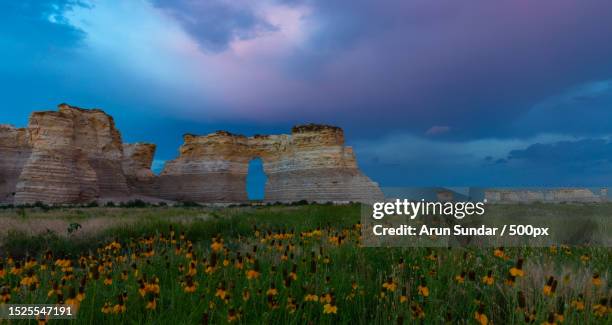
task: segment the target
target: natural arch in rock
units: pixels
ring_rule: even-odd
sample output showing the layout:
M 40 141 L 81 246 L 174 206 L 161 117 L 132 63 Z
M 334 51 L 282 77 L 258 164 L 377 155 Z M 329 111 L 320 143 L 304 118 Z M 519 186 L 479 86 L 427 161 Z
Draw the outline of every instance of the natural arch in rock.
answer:
M 383 197 L 377 184 L 373 182 L 358 169 L 352 148 L 344 145 L 344 135 L 342 129 L 333 126 L 309 124 L 293 127 L 291 134 L 243 136 L 223 131 L 201 136 L 186 134 L 177 158 L 167 162 L 159 177 L 151 172 L 151 167 L 156 145 L 146 143 L 124 144 L 112 117 L 99 109 L 84 109 L 60 103 L 57 111 L 33 112 L 27 128 L 20 129 L 0 124 L 0 204 L 9 203 L 21 204 L 38 202 L 59 204 L 88 202 L 102 198 L 121 199 L 144 196 L 186 201 L 217 203 L 237 203 L 248 202 L 246 184 L 250 161 L 255 157 L 260 157 L 267 178 L 264 202 L 290 202 L 304 200 L 321 202 L 336 201 L 373 201 Z
M 160 196 L 170 199 L 191 200 L 201 202 L 243 202 L 248 199 L 245 189 L 245 182 L 248 171 L 248 164 L 252 157 L 260 157 L 263 162 L 263 169 L 268 178 L 265 188 L 265 202 L 292 202 L 302 200 L 321 202 L 336 201 L 371 201 L 382 198 L 382 193 L 377 184 L 373 182 L 358 169 L 352 148 L 344 145 L 344 135 L 342 129 L 332 126 L 311 124 L 293 127 L 292 134 L 244 136 L 222 131 L 202 136 L 186 135 L 178 158 L 167 163 L 160 177 Z
M 251 201 L 260 201 L 264 200 L 265 190 L 265 186 L 268 178 L 263 169 L 263 160 L 259 157 L 254 157 L 249 161 L 247 178 L 246 181 L 246 188 L 248 199 Z

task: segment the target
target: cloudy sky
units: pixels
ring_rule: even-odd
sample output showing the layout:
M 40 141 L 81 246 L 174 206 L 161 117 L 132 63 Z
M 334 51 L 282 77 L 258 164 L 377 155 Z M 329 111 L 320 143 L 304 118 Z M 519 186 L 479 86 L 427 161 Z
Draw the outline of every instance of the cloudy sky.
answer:
M 293 124 L 311 122 L 329 123 L 343 127 L 364 171 L 383 186 L 509 186 L 610 185 L 612 176 L 612 2 L 607 0 L 499 0 L 435 0 L 341 1 L 317 0 L 121 0 L 111 1 L 25 0 L 0 3 L 0 81 L 2 100 L 0 122 L 24 126 L 31 110 L 51 109 L 63 101 L 80 107 L 100 107 L 114 116 L 126 142 L 147 141 L 158 143 L 157 166 L 176 156 L 183 132 L 204 134 L 223 129 L 245 134 L 287 132 Z

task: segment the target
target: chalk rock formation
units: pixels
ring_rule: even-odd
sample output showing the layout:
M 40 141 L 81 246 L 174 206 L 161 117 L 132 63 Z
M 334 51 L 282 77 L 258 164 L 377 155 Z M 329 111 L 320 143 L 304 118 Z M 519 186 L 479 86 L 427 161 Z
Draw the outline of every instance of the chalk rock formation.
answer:
M 291 135 L 286 135 L 262 137 L 255 137 L 250 141 L 255 150 L 255 155 L 261 157 L 264 163 L 264 171 L 268 177 L 265 190 L 265 201 L 274 202 L 290 202 L 304 200 L 321 202 L 332 201 L 373 201 L 383 197 L 378 185 L 365 176 L 358 168 L 352 148 L 344 145 L 344 134 L 342 129 L 337 127 L 311 124 L 293 127 Z
M 179 157 L 167 163 L 160 177 L 160 195 L 165 198 L 179 200 L 191 200 L 201 202 L 247 202 L 246 181 L 249 161 L 258 157 L 262 159 L 264 171 L 268 177 L 265 189 L 265 202 L 290 202 L 302 200 L 323 202 L 332 201 L 370 201 L 382 198 L 382 193 L 376 184 L 363 174 L 358 168 L 352 148 L 344 146 L 344 137 L 342 129 L 336 127 L 319 125 L 294 126 L 291 135 L 274 135 L 247 137 L 222 131 L 204 136 L 184 135 L 185 142 L 181 148 Z
M 158 192 L 156 176 L 151 169 L 156 148 L 156 144 L 138 143 L 132 144 L 123 144 L 123 160 L 122 165 L 131 193 L 149 196 L 156 196 Z
M 4 204 L 13 203 L 13 199 L 17 183 L 22 170 L 28 159 L 31 153 L 31 147 L 28 130 L 24 128 L 17 128 L 7 125 L 0 125 L 0 204 Z
M 195 136 L 190 134 L 184 135 L 184 143 L 179 149 L 180 154 L 177 159 L 167 162 L 160 176 L 160 197 L 169 199 L 186 201 L 209 202 L 244 202 L 248 200 L 246 190 L 246 178 L 248 171 L 248 164 L 252 156 L 247 137 L 220 131 L 213 134 L 202 136 Z
M 485 191 L 485 198 L 490 203 L 527 203 L 542 202 L 551 203 L 574 202 L 592 203 L 595 202 L 608 202 L 608 188 L 602 188 L 599 193 L 594 193 L 591 189 L 583 188 L 558 188 L 556 189 L 489 189 Z
M 22 171 L 16 190 L 15 204 L 31 203 L 39 201 L 47 203 L 73 203 L 84 202 L 106 196 L 124 196 L 130 193 L 122 170 L 123 148 L 120 134 L 116 128 L 112 117 L 97 109 L 87 110 L 61 104 L 58 111 L 36 112 L 31 115 L 28 128 L 31 140 L 32 152 Z
M 262 159 L 264 170 L 268 177 L 265 189 L 265 202 L 290 202 L 302 200 L 323 202 L 332 201 L 370 201 L 382 198 L 382 193 L 376 184 L 363 174 L 358 168 L 352 148 L 345 146 L 342 128 L 322 125 L 306 125 L 294 127 L 291 134 L 269 135 L 248 137 L 221 131 L 204 136 L 186 135 L 178 158 L 168 162 L 159 178 L 152 173 L 151 166 L 156 147 L 152 144 L 124 144 L 111 116 L 98 109 L 82 109 L 61 103 L 56 111 L 36 112 L 31 115 L 28 127 L 23 129 L 0 125 L 0 203 L 22 204 L 40 202 L 52 204 L 82 203 L 98 199 L 128 199 L 132 194 L 174 200 L 221 203 L 238 203 L 247 201 L 246 180 L 250 160 L 258 157 Z

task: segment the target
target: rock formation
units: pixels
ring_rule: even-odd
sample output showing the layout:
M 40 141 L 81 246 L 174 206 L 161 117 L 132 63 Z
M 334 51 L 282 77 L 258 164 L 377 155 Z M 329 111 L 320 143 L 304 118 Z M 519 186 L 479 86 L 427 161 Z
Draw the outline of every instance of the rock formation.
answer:
M 202 136 L 195 136 L 190 134 L 184 135 L 184 144 L 180 147 L 178 159 L 167 162 L 160 176 L 159 182 L 160 186 L 160 196 L 167 199 L 187 201 L 206 202 L 247 202 L 246 185 L 246 177 L 248 170 L 248 164 L 251 157 L 251 152 L 247 137 L 220 131 L 213 134 Z
M 560 188 L 558 189 L 489 189 L 485 191 L 485 199 L 490 203 L 531 203 L 538 202 L 551 203 L 574 202 L 581 202 L 586 203 L 591 202 L 604 202 L 608 201 L 608 192 L 607 188 L 601 188 L 599 194 L 595 193 L 591 190 L 586 188 Z
M 221 131 L 205 136 L 186 135 L 178 158 L 167 163 L 160 177 L 160 196 L 168 199 L 204 202 L 247 202 L 246 181 L 249 162 L 255 158 L 262 158 L 264 171 L 268 177 L 265 190 L 265 202 L 290 202 L 302 200 L 323 202 L 332 201 L 370 201 L 382 198 L 382 193 L 376 184 L 360 172 L 357 166 L 352 148 L 344 146 L 344 137 L 342 129 L 336 127 L 321 125 L 294 126 L 291 135 L 274 135 L 246 137 Z
M 261 157 L 268 180 L 265 190 L 265 200 L 271 202 L 290 202 L 304 200 L 321 202 L 332 201 L 372 201 L 384 197 L 377 184 L 373 182 L 358 169 L 353 149 L 344 145 L 344 135 L 343 130 L 337 127 L 321 125 L 303 125 L 294 127 L 290 135 L 254 137 L 252 144 L 256 151 L 256 155 Z
M 16 187 L 14 203 L 19 204 L 39 202 L 54 203 L 71 203 L 86 202 L 102 196 L 127 196 L 129 191 L 122 169 L 123 148 L 120 134 L 115 127 L 113 118 L 99 109 L 86 110 L 61 104 L 58 111 L 36 112 L 31 115 L 28 127 L 32 150 L 31 154 L 23 169 Z
M 345 146 L 342 128 L 322 125 L 306 125 L 294 127 L 291 134 L 271 135 L 248 137 L 221 131 L 204 136 L 185 135 L 177 160 L 168 161 L 160 177 L 153 174 L 151 167 L 156 147 L 152 144 L 124 144 L 111 116 L 98 109 L 82 109 L 61 103 L 56 111 L 36 112 L 31 115 L 28 127 L 23 129 L 0 125 L 0 203 L 22 204 L 40 202 L 51 204 L 82 203 L 104 198 L 126 199 L 133 195 L 185 201 L 231 203 L 247 202 L 246 181 L 249 163 L 254 158 L 261 157 L 268 180 L 265 189 L 265 202 L 290 202 L 302 200 L 323 202 L 334 201 L 370 201 L 382 198 L 381 189 L 358 169 L 352 148 Z
M 22 128 L 16 128 L 6 125 L 0 125 L 0 204 L 8 204 L 13 203 L 17 183 L 22 170 L 28 159 L 31 153 L 31 148 L 28 129 Z
M 123 161 L 122 163 L 123 171 L 132 194 L 150 196 L 156 196 L 158 193 L 157 179 L 156 175 L 152 172 L 151 168 L 153 161 L 156 148 L 156 144 L 138 143 L 133 144 L 123 144 Z

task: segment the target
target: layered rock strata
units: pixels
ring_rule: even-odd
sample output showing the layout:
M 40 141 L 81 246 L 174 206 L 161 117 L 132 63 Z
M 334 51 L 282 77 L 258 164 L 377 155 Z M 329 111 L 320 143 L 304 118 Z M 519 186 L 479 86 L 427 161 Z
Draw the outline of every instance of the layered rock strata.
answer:
M 362 174 L 358 168 L 352 148 L 344 145 L 344 135 L 342 129 L 336 127 L 321 125 L 294 126 L 291 135 L 272 135 L 247 137 L 222 131 L 204 136 L 186 135 L 178 158 L 167 163 L 160 177 L 160 195 L 165 198 L 179 200 L 190 200 L 202 202 L 247 202 L 246 185 L 246 178 L 249 162 L 255 158 L 262 158 L 264 171 L 268 178 L 265 188 L 265 202 L 290 202 L 304 200 L 321 202 L 334 201 L 373 201 L 383 197 L 378 185 Z
M 343 130 L 337 127 L 311 124 L 293 127 L 291 135 L 267 136 L 254 137 L 252 141 L 256 156 L 260 156 L 264 163 L 264 171 L 268 177 L 265 189 L 265 201 L 272 202 L 290 202 L 304 200 L 320 202 L 335 201 L 371 201 L 381 199 L 383 196 L 377 184 L 373 182 L 359 170 L 352 147 L 344 146 L 345 141 Z
M 28 128 L 30 134 L 31 154 L 22 171 L 16 186 L 14 202 L 18 204 L 41 202 L 52 204 L 86 202 L 103 196 L 127 196 L 130 192 L 122 169 L 123 151 L 121 136 L 115 126 L 113 118 L 99 109 L 86 110 L 64 104 L 60 104 L 58 111 L 36 112 L 31 115 Z
M 123 158 L 122 167 L 131 193 L 136 195 L 153 196 L 157 196 L 159 191 L 159 187 L 157 183 L 157 178 L 151 169 L 156 148 L 156 144 L 140 143 L 136 143 L 132 144 L 123 144 Z
M 306 125 L 294 127 L 291 134 L 269 135 L 248 137 L 221 131 L 204 136 L 186 135 L 177 159 L 167 162 L 159 178 L 150 171 L 156 147 L 146 143 L 124 144 L 112 117 L 98 109 L 82 109 L 61 103 L 56 111 L 36 112 L 31 115 L 27 128 L 20 129 L 0 124 L 0 203 L 25 204 L 39 202 L 50 204 L 84 203 L 98 199 L 127 199 L 134 195 L 185 201 L 229 203 L 247 202 L 246 180 L 250 161 L 255 158 L 262 158 L 264 171 L 268 178 L 265 188 L 265 202 L 290 202 L 302 200 L 323 202 L 334 201 L 370 201 L 383 198 L 378 185 L 362 174 L 358 168 L 352 148 L 344 145 L 344 134 L 341 128 L 322 125 Z
M 184 143 L 179 150 L 179 157 L 174 160 L 167 162 L 160 176 L 159 182 L 160 188 L 160 196 L 167 199 L 187 201 L 206 202 L 244 202 L 248 200 L 246 190 L 246 178 L 252 150 L 249 146 L 249 139 L 244 136 L 231 134 L 222 130 L 213 134 L 202 136 L 195 136 L 190 134 L 184 135 Z
M 13 203 L 17 183 L 21 174 L 22 170 L 30 156 L 31 152 L 31 147 L 28 130 L 24 128 L 17 128 L 7 125 L 0 125 L 0 204 L 9 204 Z

